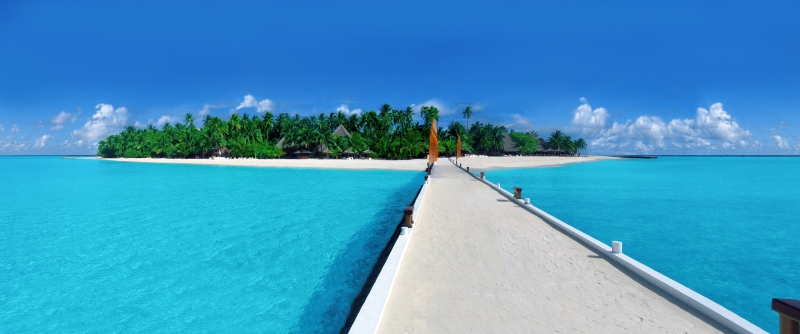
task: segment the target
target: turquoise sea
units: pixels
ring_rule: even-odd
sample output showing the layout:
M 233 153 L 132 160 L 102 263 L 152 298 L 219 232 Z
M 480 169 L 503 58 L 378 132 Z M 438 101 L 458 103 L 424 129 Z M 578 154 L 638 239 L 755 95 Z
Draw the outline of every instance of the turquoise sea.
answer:
M 398 222 L 405 206 L 413 199 L 424 178 L 422 172 L 321 170 L 167 165 L 85 160 L 63 160 L 59 157 L 0 157 L 0 333 L 153 332 L 174 333 L 181 332 L 234 333 L 339 332 L 352 304 Z
M 529 197 L 533 204 L 608 245 L 614 240 L 622 241 L 624 253 L 711 299 L 767 331 L 778 332 L 778 316 L 771 308 L 771 298 L 800 298 L 800 157 L 660 157 L 656 159 L 629 159 L 567 165 L 562 167 L 491 171 L 486 174 L 487 179 L 510 191 L 515 186 L 523 187 L 523 197 Z

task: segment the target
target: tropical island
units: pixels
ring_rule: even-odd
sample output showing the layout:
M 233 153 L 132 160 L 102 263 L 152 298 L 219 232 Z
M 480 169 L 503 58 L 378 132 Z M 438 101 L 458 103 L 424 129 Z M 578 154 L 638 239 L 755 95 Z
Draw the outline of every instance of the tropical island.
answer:
M 312 156 L 326 157 L 363 156 L 386 159 L 411 159 L 425 157 L 432 125 L 439 119 L 439 110 L 432 106 L 420 107 L 420 115 L 424 123 L 414 122 L 415 110 L 410 106 L 402 110 L 392 108 L 389 104 L 383 104 L 379 110 L 347 115 L 343 111 L 306 117 L 281 113 L 276 116 L 267 111 L 263 116 L 233 113 L 227 121 L 207 114 L 201 128 L 196 127 L 193 115 L 187 112 L 182 123 L 165 123 L 161 130 L 151 124 L 142 130 L 131 125 L 119 134 L 111 135 L 98 143 L 98 155 L 104 158 L 207 158 L 213 156 L 247 157 L 263 159 L 284 157 L 288 154 L 305 157 Z M 546 138 L 541 138 L 536 131 L 518 132 L 501 125 L 468 122 L 475 112 L 468 106 L 460 113 L 466 121 L 466 126 L 454 120 L 445 128 L 437 127 L 439 154 L 446 156 L 454 156 L 459 136 L 464 152 L 486 155 L 577 155 L 588 145 L 582 138 L 575 140 L 557 129 Z

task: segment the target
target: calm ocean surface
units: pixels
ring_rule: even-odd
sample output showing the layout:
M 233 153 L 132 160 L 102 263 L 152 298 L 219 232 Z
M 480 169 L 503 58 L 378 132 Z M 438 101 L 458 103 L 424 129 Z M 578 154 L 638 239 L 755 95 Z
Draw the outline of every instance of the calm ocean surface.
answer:
M 531 203 L 610 246 L 612 240 L 622 240 L 624 253 L 711 299 L 768 331 L 777 332 L 778 316 L 771 308 L 771 298 L 800 298 L 800 157 L 660 157 L 654 160 L 630 159 L 568 165 L 563 167 L 489 171 L 487 179 L 513 192 L 512 186 L 523 187 L 523 197 L 530 197 Z
M 0 157 L 0 332 L 230 332 L 282 333 L 287 332 L 339 332 L 351 305 L 400 218 L 403 208 L 412 200 L 423 181 L 423 173 L 391 171 L 359 171 L 193 166 L 125 163 L 94 160 L 63 160 L 58 157 Z

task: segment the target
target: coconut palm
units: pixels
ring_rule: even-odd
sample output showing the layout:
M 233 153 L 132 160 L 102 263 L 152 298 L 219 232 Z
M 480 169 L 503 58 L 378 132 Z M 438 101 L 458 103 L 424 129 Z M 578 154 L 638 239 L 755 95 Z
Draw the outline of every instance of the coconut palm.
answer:
M 469 129 L 469 121 L 473 114 L 473 109 L 470 107 L 472 106 L 468 106 L 462 111 L 462 115 L 467 121 L 467 129 Z

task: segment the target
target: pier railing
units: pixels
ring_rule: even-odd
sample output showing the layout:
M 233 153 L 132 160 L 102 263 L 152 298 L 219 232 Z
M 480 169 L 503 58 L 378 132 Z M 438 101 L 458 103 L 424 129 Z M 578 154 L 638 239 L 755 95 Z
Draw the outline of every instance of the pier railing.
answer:
M 530 203 L 530 198 L 522 198 L 522 189 L 518 187 L 513 194 L 500 187 L 500 184 L 492 184 L 486 177 L 485 172 L 480 172 L 480 176 L 477 176 L 463 167 L 450 160 L 455 166 L 494 189 L 514 203 L 537 216 L 550 225 L 624 267 L 668 294 L 672 296 L 736 333 L 767 333 L 767 332 L 734 313 L 724 307 L 626 255 L 622 253 L 622 242 L 614 241 L 610 247 L 585 233 L 567 224 Z M 786 333 L 800 334 L 796 331 Z M 796 306 L 800 309 L 800 301 Z

